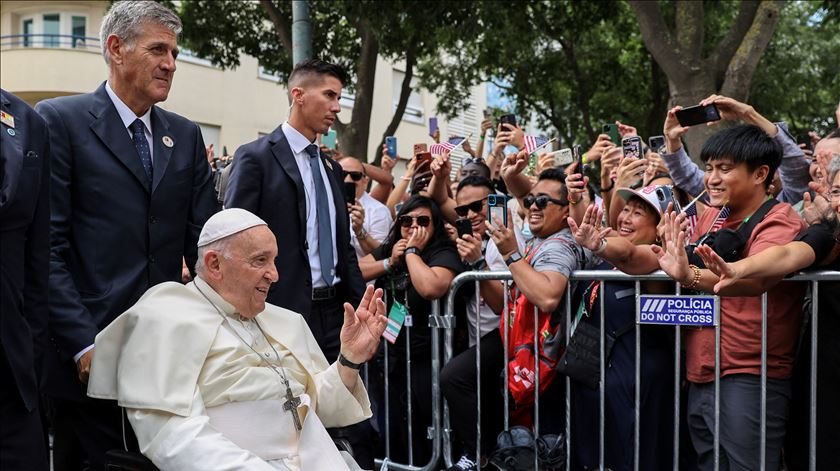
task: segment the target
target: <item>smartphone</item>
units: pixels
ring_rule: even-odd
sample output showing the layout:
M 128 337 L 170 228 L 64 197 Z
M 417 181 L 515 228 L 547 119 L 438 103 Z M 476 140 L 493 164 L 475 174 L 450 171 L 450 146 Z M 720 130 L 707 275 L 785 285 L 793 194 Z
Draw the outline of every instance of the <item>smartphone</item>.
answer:
M 507 210 L 507 196 L 492 194 L 487 197 L 489 211 L 488 212 L 488 221 L 494 224 L 496 223 L 495 219 L 502 220 L 505 227 L 508 227 Z
M 681 126 L 691 126 L 720 120 L 721 119 L 719 111 L 714 103 L 706 106 L 697 105 L 685 108 L 680 110 L 675 113 L 678 120 Z
M 554 152 L 552 154 L 554 157 L 554 161 L 555 167 L 559 167 L 564 166 L 571 164 L 574 160 L 574 158 L 572 150 L 568 148 L 564 148 Z
M 386 151 L 389 157 L 396 158 L 397 154 L 397 140 L 395 136 L 387 136 L 385 139 Z
M 516 128 L 517 125 L 516 114 L 503 114 L 499 119 L 499 123 L 502 124 L 509 124 Z M 505 129 L 507 128 L 503 128 L 503 130 Z
M 616 145 L 620 145 L 621 141 L 618 126 L 615 124 L 608 123 L 603 125 L 602 133 L 609 135 L 611 141 Z
M 680 214 L 681 210 L 681 207 L 677 198 L 673 191 L 673 187 L 670 185 L 664 185 L 657 188 L 656 193 L 658 202 L 662 212 L 666 211 L 668 204 L 671 203 L 673 204 L 673 210 Z
M 460 218 L 456 220 L 455 225 L 457 232 L 459 238 L 463 238 L 464 235 L 471 235 L 473 234 L 471 221 L 467 218 Z
M 345 201 L 349 204 L 355 204 L 356 182 L 344 182 Z
M 438 129 L 438 121 L 437 117 L 430 117 L 429 120 L 429 135 L 433 137 L 435 133 Z
M 415 176 L 424 172 L 430 171 L 430 165 L 432 161 L 432 155 L 429 151 L 425 151 L 416 154 L 417 162 L 415 166 Z
M 330 129 L 327 133 L 322 135 L 321 143 L 328 148 L 335 151 L 337 144 L 337 131 Z
M 427 144 L 423 143 L 413 144 L 413 155 L 415 156 L 420 153 L 429 151 L 428 150 L 428 148 Z
M 797 136 L 796 140 L 797 144 L 804 144 L 806 150 L 813 152 L 814 148 L 810 135 L 808 133 L 804 133 Z
M 642 142 L 641 138 L 637 136 L 629 136 L 631 137 L 624 138 L 621 142 L 624 158 L 630 158 L 637 159 L 642 158 L 643 155 Z
M 660 153 L 665 146 L 665 137 L 660 135 L 661 136 L 653 136 L 649 138 L 649 146 L 651 151 L 656 153 Z
M 578 163 L 576 170 L 579 173 L 583 173 L 585 169 L 585 165 L 583 161 L 583 154 L 582 149 L 580 145 L 575 144 L 572 148 L 573 159 Z
M 492 119 L 493 117 L 493 112 L 491 108 L 485 108 L 483 111 L 484 120 L 485 119 Z

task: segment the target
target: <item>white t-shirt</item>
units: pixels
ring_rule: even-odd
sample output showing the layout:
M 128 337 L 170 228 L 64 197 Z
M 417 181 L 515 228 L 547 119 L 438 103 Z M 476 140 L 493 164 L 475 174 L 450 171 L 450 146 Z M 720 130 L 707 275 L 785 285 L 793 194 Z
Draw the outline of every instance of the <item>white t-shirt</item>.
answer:
M 375 199 L 366 192 L 357 200 L 364 210 L 365 216 L 362 226 L 365 231 L 374 239 L 381 243 L 385 240 L 393 222 L 390 211 L 385 205 Z M 360 260 L 367 254 L 362 251 L 355 232 L 351 230 L 351 241 L 356 253 L 357 259 Z
M 499 327 L 500 317 L 484 302 L 479 293 L 468 302 L 466 309 L 468 322 L 469 343 L 470 347 L 474 346 L 476 342 L 476 316 L 479 320 L 479 328 L 480 336 L 483 336 Z M 484 257 L 487 264 L 486 271 L 504 271 L 508 270 L 503 258 L 495 244 L 492 240 L 486 241 L 486 248 Z M 518 227 L 514 223 L 513 227 L 519 248 L 520 252 L 524 251 L 525 245 L 525 239 Z M 476 314 L 476 297 L 478 297 L 478 317 Z

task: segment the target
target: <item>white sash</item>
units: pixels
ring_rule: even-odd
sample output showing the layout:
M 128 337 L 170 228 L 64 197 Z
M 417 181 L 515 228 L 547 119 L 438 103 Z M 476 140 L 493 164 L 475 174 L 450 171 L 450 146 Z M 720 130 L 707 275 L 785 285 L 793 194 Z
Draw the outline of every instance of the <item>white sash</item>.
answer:
M 315 413 L 308 413 L 311 402 L 309 396 L 305 394 L 300 396 L 301 404 L 297 407 L 303 423 L 302 431 L 296 432 L 291 414 L 283 410 L 284 399 L 272 399 L 257 401 L 234 402 L 206 409 L 211 426 L 236 445 L 253 453 L 265 461 L 299 458 L 301 471 L 335 470 L 346 471 L 350 469 L 321 422 Z

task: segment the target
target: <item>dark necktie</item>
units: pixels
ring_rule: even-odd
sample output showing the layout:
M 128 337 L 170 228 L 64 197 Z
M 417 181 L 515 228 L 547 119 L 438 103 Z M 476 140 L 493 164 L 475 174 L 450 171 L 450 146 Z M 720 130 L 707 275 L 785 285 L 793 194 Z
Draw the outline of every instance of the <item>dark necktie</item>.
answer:
M 334 280 L 333 271 L 335 264 L 332 249 L 332 235 L 330 221 L 329 205 L 326 188 L 320 170 L 319 153 L 318 146 L 311 144 L 305 148 L 310 157 L 310 163 L 313 180 L 316 199 L 316 215 L 318 238 L 319 256 L 322 276 L 328 286 L 332 286 Z
M 151 180 L 153 174 L 151 153 L 149 145 L 145 135 L 145 126 L 141 119 L 137 118 L 131 125 L 130 128 L 132 132 L 132 139 L 135 147 L 140 157 L 144 169 L 148 178 Z

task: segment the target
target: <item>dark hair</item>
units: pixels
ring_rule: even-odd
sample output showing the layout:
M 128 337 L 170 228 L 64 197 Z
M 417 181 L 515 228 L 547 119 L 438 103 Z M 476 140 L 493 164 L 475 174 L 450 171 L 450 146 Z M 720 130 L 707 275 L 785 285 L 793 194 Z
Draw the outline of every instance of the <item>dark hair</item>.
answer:
M 304 78 L 315 75 L 321 76 L 326 75 L 334 77 L 340 81 L 342 86 L 346 86 L 349 80 L 348 74 L 341 66 L 324 61 L 320 59 L 315 58 L 305 60 L 298 63 L 293 69 L 288 79 L 288 83 L 291 84 L 296 80 L 300 78 Z
M 470 166 L 477 167 L 480 171 L 482 173 L 489 177 L 492 173 L 490 169 L 484 161 L 478 160 L 473 159 L 473 160 L 463 165 L 459 171 L 459 173 L 463 172 L 465 168 Z
M 554 167 L 546 169 L 541 172 L 538 177 L 538 182 L 541 181 L 547 180 L 560 182 L 562 184 L 560 194 L 561 198 L 567 198 L 568 194 L 565 184 L 566 175 L 562 169 Z
M 837 128 L 836 128 L 830 133 L 824 137 L 822 138 L 825 139 L 836 139 L 840 138 L 840 127 L 839 127 Z
M 426 207 L 430 210 L 434 231 L 431 235 L 429 242 L 423 251 L 447 245 L 454 246 L 445 228 L 442 214 L 437 204 L 431 199 L 425 196 L 419 195 L 413 195 L 403 205 L 397 214 L 386 238 L 382 244 L 382 252 L 386 258 L 390 256 L 393 246 L 402 238 L 401 229 L 399 222 L 400 217 L 418 208 Z
M 661 214 L 647 201 L 637 195 L 633 194 L 626 201 L 625 206 L 632 201 L 640 204 L 644 211 L 649 214 L 654 215 L 658 222 L 661 218 Z
M 488 189 L 490 193 L 495 193 L 495 189 L 491 181 L 485 177 L 477 176 L 467 176 L 460 181 L 457 187 L 456 193 L 461 191 L 465 187 L 469 186 L 476 187 L 484 187 Z
M 765 188 L 771 184 L 775 173 L 782 160 L 782 147 L 776 140 L 770 137 L 759 127 L 752 125 L 737 125 L 714 134 L 703 146 L 700 158 L 703 163 L 728 158 L 735 164 L 745 163 L 750 173 L 763 165 L 767 165 L 769 170 L 764 182 Z

